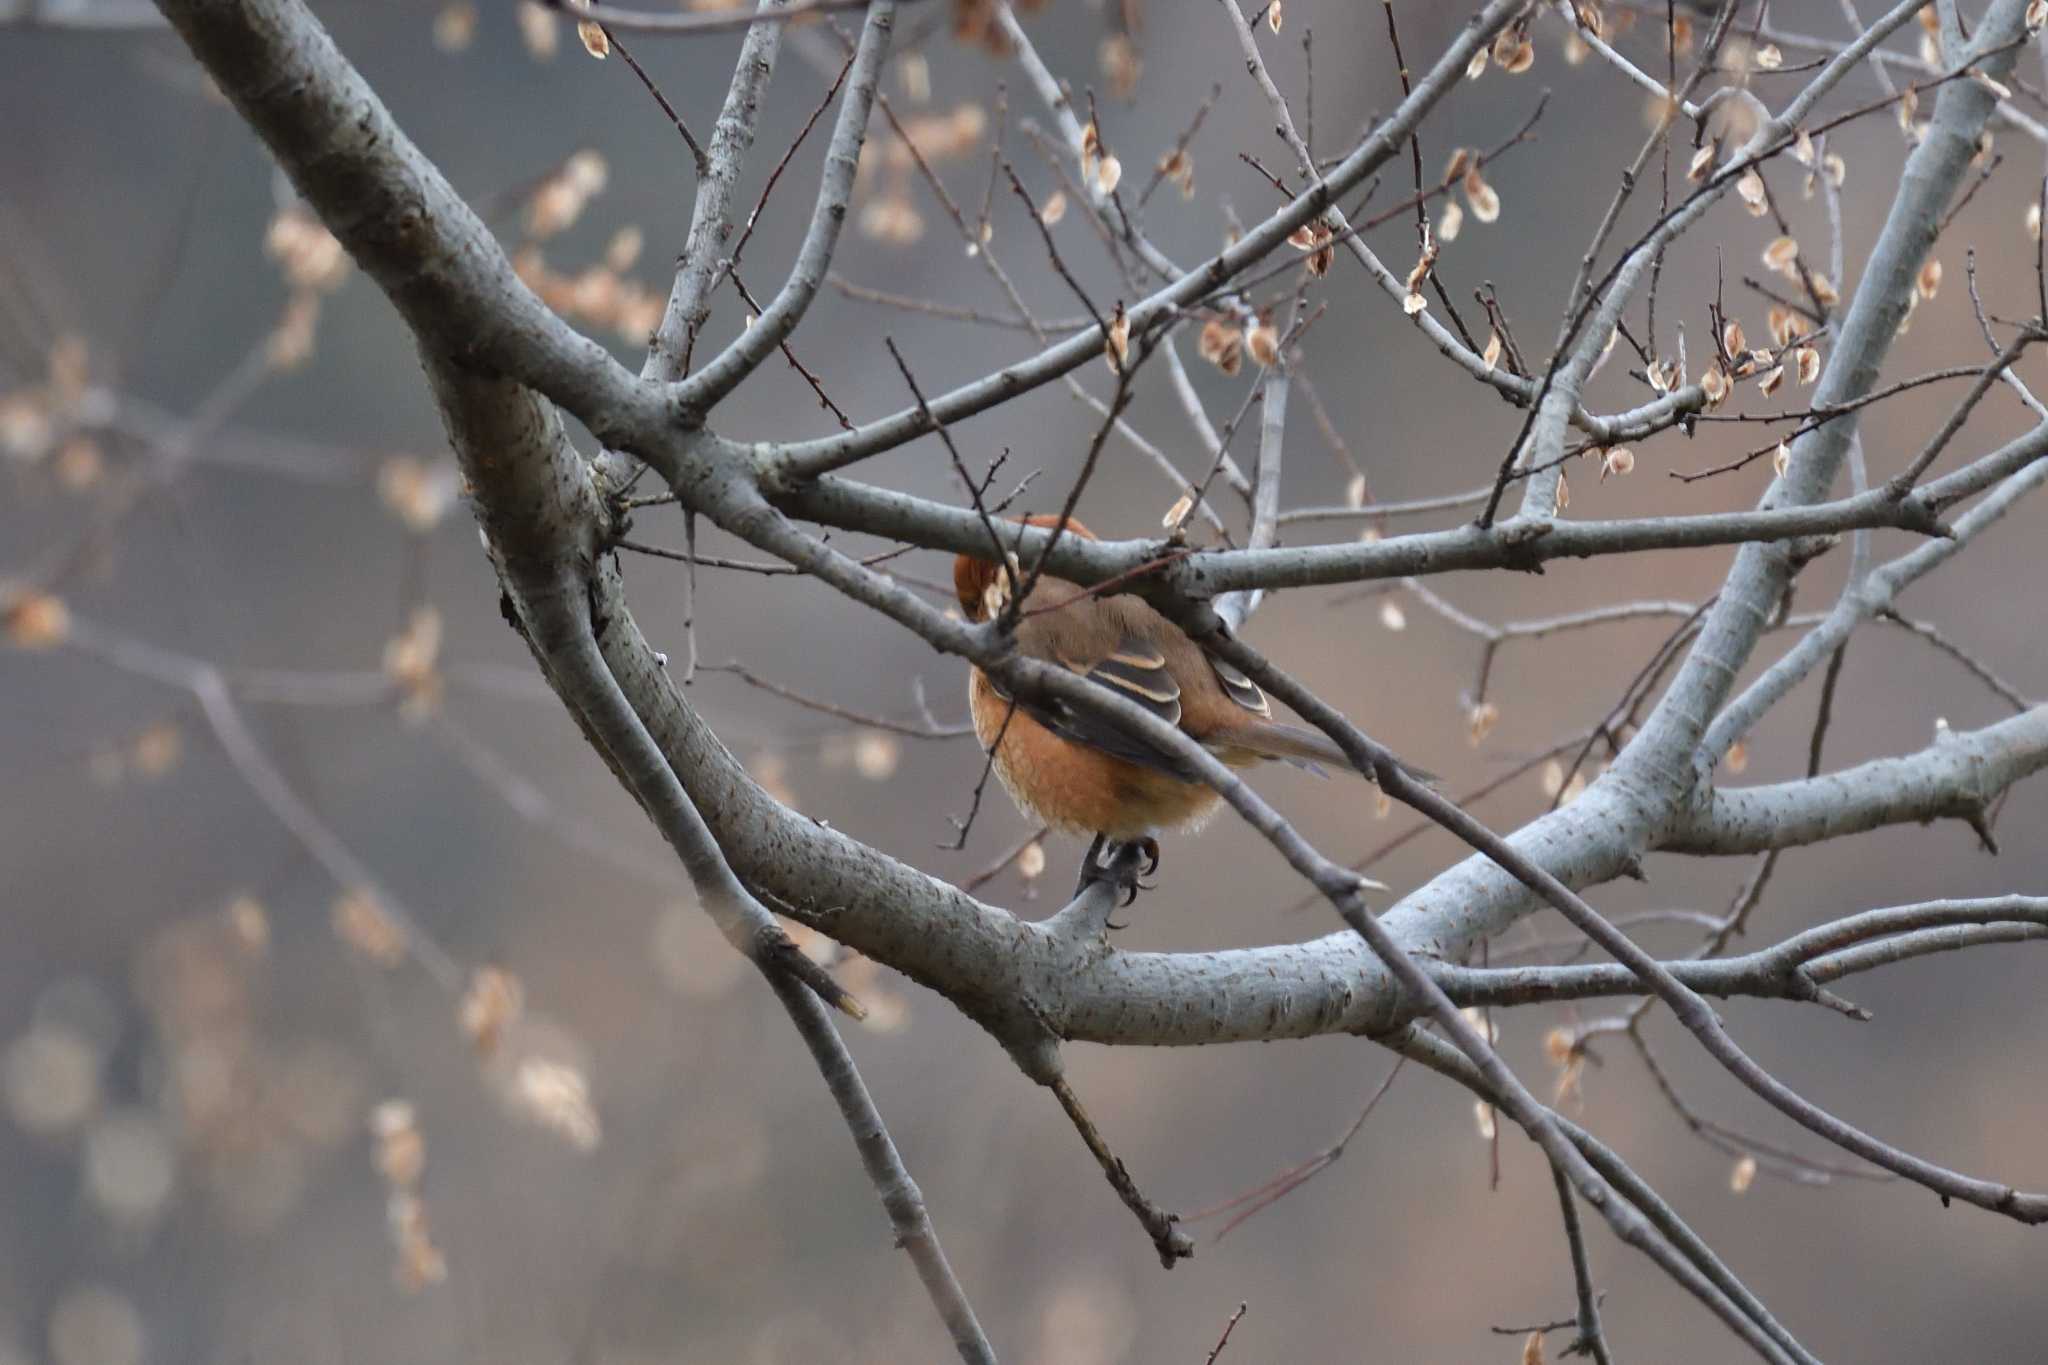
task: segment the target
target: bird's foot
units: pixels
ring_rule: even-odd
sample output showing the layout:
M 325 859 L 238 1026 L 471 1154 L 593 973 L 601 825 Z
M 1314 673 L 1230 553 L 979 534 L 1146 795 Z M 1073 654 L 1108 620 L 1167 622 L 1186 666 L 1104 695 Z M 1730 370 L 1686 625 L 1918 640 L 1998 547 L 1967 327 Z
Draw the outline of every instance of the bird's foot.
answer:
M 1098 834 L 1084 857 L 1076 892 L 1077 899 L 1095 881 L 1109 882 L 1122 897 L 1116 903 L 1117 908 L 1127 907 L 1134 903 L 1139 891 L 1152 889 L 1153 883 L 1143 879 L 1155 871 L 1161 862 L 1158 841 L 1150 836 L 1127 842 L 1110 840 Z M 1119 929 L 1127 926 L 1110 920 L 1106 927 Z

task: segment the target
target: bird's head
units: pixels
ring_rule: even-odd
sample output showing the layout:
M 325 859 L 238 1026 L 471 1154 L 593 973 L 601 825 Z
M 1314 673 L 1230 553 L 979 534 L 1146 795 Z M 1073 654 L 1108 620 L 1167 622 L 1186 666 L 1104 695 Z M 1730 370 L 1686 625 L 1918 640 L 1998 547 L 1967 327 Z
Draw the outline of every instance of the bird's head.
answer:
M 958 599 L 963 613 L 969 621 L 980 622 L 989 619 L 1001 611 L 1008 585 L 996 562 L 962 554 L 956 557 L 953 574 Z M 1059 516 L 1052 514 L 1035 514 L 1015 519 L 1025 525 L 1051 529 L 1059 524 Z M 1090 541 L 1098 538 L 1076 519 L 1068 518 L 1065 533 Z

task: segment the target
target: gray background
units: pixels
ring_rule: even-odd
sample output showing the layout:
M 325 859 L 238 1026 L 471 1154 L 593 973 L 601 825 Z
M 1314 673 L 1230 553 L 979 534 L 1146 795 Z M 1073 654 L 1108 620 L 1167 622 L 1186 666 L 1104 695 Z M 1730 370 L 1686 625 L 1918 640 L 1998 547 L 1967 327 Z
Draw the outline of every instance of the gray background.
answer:
M 412 968 L 382 975 L 351 960 L 326 927 L 334 889 L 233 775 L 185 697 L 72 654 L 0 654 L 1 1039 L 100 1002 L 106 1106 L 141 1106 L 177 1149 L 177 1187 L 147 1228 L 111 1224 L 82 1185 L 81 1138 L 0 1130 L 0 1342 L 41 1361 L 52 1302 L 85 1281 L 129 1296 L 157 1361 L 766 1361 L 939 1359 L 946 1346 L 782 1013 L 691 916 L 681 875 L 637 876 L 523 821 L 434 737 L 379 709 L 251 707 L 260 735 L 295 783 L 464 963 L 503 962 L 587 1056 L 606 1140 L 584 1156 L 506 1115 L 454 1027 L 451 1001 Z M 1411 1072 L 1333 1171 L 1168 1275 L 1049 1100 L 944 1002 L 883 973 L 870 988 L 907 1004 L 903 1029 L 851 1042 L 998 1348 L 1015 1361 L 1200 1361 L 1240 1300 L 1251 1305 L 1225 1359 L 1511 1360 L 1520 1344 L 1485 1327 L 1566 1316 L 1571 1291 L 1549 1178 L 1527 1142 L 1505 1134 L 1497 1192 L 1465 1093 Z M 90 338 L 103 378 L 174 409 L 191 405 L 272 322 L 285 291 L 258 251 L 274 193 L 267 161 L 166 37 L 0 31 L 0 244 L 52 323 Z M 330 302 L 313 364 L 268 384 L 233 425 L 341 447 L 360 475 L 333 486 L 204 466 L 151 496 L 71 602 L 81 617 L 230 666 L 373 669 L 405 595 L 406 543 L 370 487 L 385 454 L 443 449 L 408 343 L 383 299 L 359 276 Z M 1728 1187 L 1729 1161 L 1691 1138 L 1623 1049 L 1586 1073 L 1584 1120 L 1638 1166 L 1818 1354 L 1836 1361 L 2034 1360 L 2048 1335 L 2042 1234 L 1896 1185 Z M 2019 947 L 1918 962 L 1853 983 L 1876 1022 L 1749 1002 L 1726 1011 L 1744 1047 L 1820 1103 L 1946 1165 L 2028 1186 L 2048 1184 L 2039 958 Z M 548 257 L 580 265 L 626 222 L 648 234 L 638 277 L 657 288 L 688 217 L 688 169 L 672 133 L 619 62 L 528 58 L 508 11 L 491 5 L 468 52 L 436 52 L 425 7 L 321 5 L 339 40 L 461 191 L 486 200 L 589 145 L 611 159 L 612 185 Z M 1475 751 L 1458 702 L 1476 647 L 1411 602 L 1402 634 L 1327 591 L 1269 603 L 1255 638 L 1456 790 L 1602 713 L 1666 627 L 1655 623 L 1508 651 L 1496 666 L 1501 727 Z M 1180 1051 L 1071 1049 L 1076 1085 L 1147 1191 L 1189 1209 L 1237 1193 L 1334 1138 L 1388 1065 L 1368 1043 L 1329 1041 Z M 1641 95 L 1603 67 L 1566 68 L 1548 23 L 1534 72 L 1463 88 L 1426 127 L 1424 165 L 1500 138 L 1553 86 L 1538 138 L 1489 170 L 1504 217 L 1467 227 L 1440 267 L 1456 300 L 1494 280 L 1530 352 L 1547 341 L 1579 251 L 1645 130 Z M 1520 417 L 1442 362 L 1341 257 L 1306 353 L 1338 425 L 1389 500 L 1470 487 L 1492 469 Z M 970 742 L 910 743 L 882 786 L 834 760 L 833 723 L 711 674 L 692 695 L 744 757 L 779 756 L 801 808 L 942 876 L 967 876 L 1027 828 L 993 793 L 963 854 L 938 849 L 980 766 Z M 1110 143 L 1141 178 L 1215 80 L 1227 90 L 1195 148 L 1198 197 L 1159 196 L 1149 226 L 1185 262 L 1220 242 L 1222 196 L 1255 217 L 1273 193 L 1235 155 L 1285 160 L 1212 6 L 1152 6 L 1136 106 L 1103 106 Z M 852 706 L 905 717 L 916 676 L 948 719 L 962 712 L 962 667 L 809 584 L 705 573 L 702 650 Z M 2039 782 L 2006 805 L 1996 862 L 1959 826 L 1893 829 L 1785 858 L 1751 942 L 1863 906 L 2043 886 Z M 1168 843 L 1160 886 L 1134 910 L 1125 946 L 1190 949 L 1311 937 L 1331 928 L 1255 834 L 1230 820 Z M 797 337 L 798 352 L 858 420 L 904 402 L 880 337 L 894 335 L 931 391 L 1028 352 L 1024 337 L 881 311 L 827 294 Z M 1829 761 L 1904 751 L 2005 714 L 1998 700 L 1914 641 L 1872 627 L 1852 646 Z M 2048 693 L 2038 506 L 1907 596 L 2031 695 Z M 1994 312 L 2032 309 L 2032 252 L 2020 229 L 2034 149 L 2003 137 L 2008 163 L 1943 240 L 1946 286 L 1894 351 L 1895 376 L 1979 358 L 1961 267 L 1973 245 Z M 446 713 L 643 862 L 662 856 L 636 812 L 555 705 L 456 683 Z M 180 1126 L 161 1079 L 178 1036 L 164 962 L 192 959 L 232 1021 L 265 1102 L 226 1132 Z M 1300 91 L 1299 32 L 1315 27 L 1319 151 L 1398 98 L 1378 7 L 1296 3 L 1269 51 L 1287 88 Z M 1713 590 L 1729 556 L 1713 551 L 1441 581 L 1447 596 L 1493 618 Z M 430 1146 L 424 1196 L 452 1278 L 413 1299 L 397 1293 L 360 1115 L 385 1094 L 417 1101 Z M 1625 1359 L 1723 1362 L 1740 1348 L 1695 1305 L 1595 1225 L 1589 1236 L 1612 1337 Z M 1720 426 L 1642 446 L 1632 479 L 1574 478 L 1573 514 L 1599 517 L 1748 505 L 1766 470 L 1684 487 L 1665 477 L 1756 444 L 1758 428 Z M 423 568 L 456 664 L 527 667 L 460 509 L 431 537 Z M 1669 261 L 1660 318 L 1683 317 L 1700 355 L 1716 273 L 1756 337 L 1764 308 L 1738 284 L 1773 231 L 1730 200 Z M 1037 506 L 1062 493 L 1095 420 L 1053 386 L 959 431 L 971 461 L 1013 447 L 1011 470 L 1042 469 Z M 909 249 L 849 239 L 839 268 L 861 283 L 995 309 L 1001 302 L 921 187 L 927 237 Z M 0 573 L 18 573 L 74 541 L 92 506 L 40 469 L 0 468 Z M 1351 855 L 1384 837 L 1365 788 L 1276 771 L 1258 783 L 1323 849 Z M 1888 117 L 1841 134 L 1851 263 L 1875 235 L 1903 150 Z M 709 131 L 737 38 L 634 45 L 699 135 Z M 746 438 L 822 434 L 831 423 L 778 360 L 720 411 L 723 430 Z M 1722 906 L 1746 868 L 1657 857 L 1648 882 L 1599 889 L 1602 910 Z M 1080 512 L 1103 533 L 1148 534 L 1173 493 L 1118 444 Z M 1658 1021 L 1650 1029 L 1690 1096 L 1725 1122 L 1815 1152 Z M 754 289 L 771 289 L 802 230 L 817 146 L 797 157 L 747 254 Z M 163 781 L 96 786 L 86 759 L 165 718 L 186 734 L 185 760 Z M 1954 386 L 1906 398 L 1864 426 L 1874 471 L 1896 470 L 1938 421 Z M 794 53 L 774 84 L 745 203 L 824 88 Z M 938 107 L 1021 86 L 1016 71 L 937 35 L 928 45 Z M 1101 15 L 1064 5 L 1030 23 L 1056 71 L 1093 81 Z M 1755 735 L 1747 781 L 1802 772 L 1812 684 Z M 1298 404 L 1288 443 L 1287 502 L 1335 502 L 1344 484 Z M 681 646 L 680 569 L 629 562 L 634 608 L 657 643 Z M 1073 311 L 1025 224 L 1006 212 L 994 246 L 1046 312 Z M 267 960 L 239 962 L 220 939 L 218 908 L 241 889 L 263 896 L 276 934 Z M 868 464 L 866 477 L 949 496 L 943 451 L 927 440 Z M 1133 412 L 1145 432 L 1197 466 L 1184 420 L 1150 373 Z M 1059 898 L 1078 847 L 1057 840 L 1037 903 L 1008 875 L 984 894 L 1035 915 Z M 1548 1012 L 1505 1015 L 1503 1049 L 1540 1086 Z M 1058 229 L 1063 251 L 1105 300 L 1118 290 L 1078 212 Z M 1430 876 L 1457 852 L 1431 834 L 1378 869 L 1398 889 Z M 1403 5 L 1403 43 L 1418 66 L 1442 47 L 1454 17 Z M 1781 171 L 1771 179 L 1812 254 L 1826 241 L 1818 204 Z M 2022 413 L 1998 391 L 1950 459 L 2020 428 Z M 1504 828 L 1541 808 L 1533 775 L 1479 812 Z M 957 197 L 978 203 L 986 156 L 943 166 Z M 1641 400 L 1616 363 L 1593 386 L 1603 410 Z M 1220 423 L 1243 390 L 1202 367 L 1197 376 Z M 1372 238 L 1396 269 L 1413 258 L 1405 219 Z M 1824 28 L 1833 7 L 1778 5 L 1778 21 Z M 1801 602 L 1826 602 L 1842 564 L 1812 570 Z M 679 521 L 650 511 L 641 536 L 680 545 Z M 1018 166 L 1042 195 L 1045 164 L 1013 139 Z M 666 921 L 682 985 L 653 946 Z M 5 352 L 11 388 L 37 353 Z M 712 339 L 740 322 L 724 295 Z

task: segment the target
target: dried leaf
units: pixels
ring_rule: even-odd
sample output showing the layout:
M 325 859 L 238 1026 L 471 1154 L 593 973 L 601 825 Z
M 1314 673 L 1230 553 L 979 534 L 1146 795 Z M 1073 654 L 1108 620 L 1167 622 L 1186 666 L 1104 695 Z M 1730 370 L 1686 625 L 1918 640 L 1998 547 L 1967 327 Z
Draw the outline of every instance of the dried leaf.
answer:
M 1474 1116 L 1479 1137 L 1485 1141 L 1490 1141 L 1496 1136 L 1497 1130 L 1493 1108 L 1485 1100 L 1476 1100 L 1474 1104 Z
M 174 722 L 161 721 L 148 727 L 133 741 L 132 760 L 135 770 L 145 778 L 155 779 L 166 776 L 176 765 L 183 751 L 183 734 Z
M 54 462 L 55 471 L 59 482 L 67 491 L 84 492 L 99 484 L 104 467 L 103 453 L 98 442 L 88 434 L 78 433 L 66 440 L 60 448 Z
M 1128 33 L 1116 32 L 1105 37 L 1099 46 L 1098 61 L 1113 98 L 1128 101 L 1134 96 L 1143 65 L 1137 49 Z M 926 85 L 928 99 L 929 79 L 927 74 Z
M 267 913 L 260 901 L 251 895 L 243 894 L 233 898 L 225 908 L 224 915 L 235 938 L 244 950 L 253 954 L 259 954 L 266 950 L 270 940 L 270 927 Z
M 1225 339 L 1212 362 L 1224 376 L 1235 376 L 1241 369 L 1245 345 L 1243 332 L 1233 329 L 1227 329 Z
M 1765 184 L 1758 172 L 1752 168 L 1739 177 L 1736 183 L 1737 193 L 1752 216 L 1762 217 L 1768 210 Z
M 608 242 L 605 253 L 605 263 L 612 272 L 623 273 L 631 269 L 638 259 L 644 246 L 644 234 L 637 225 L 628 225 L 619 229 Z
M 1278 362 L 1278 335 L 1271 323 L 1262 320 L 1245 329 L 1243 336 L 1245 349 L 1256 363 L 1263 367 L 1270 367 Z
M 1130 323 L 1124 305 L 1119 301 L 1114 315 L 1106 330 L 1105 356 L 1112 373 L 1121 375 L 1128 363 Z
M 483 1057 L 494 1055 L 507 1032 L 524 1011 L 524 984 L 512 973 L 493 966 L 485 966 L 474 971 L 458 1006 L 458 1023 L 464 1035 Z
M 521 0 L 517 10 L 517 21 L 524 46 L 534 59 L 542 61 L 551 60 L 557 52 L 559 44 L 559 29 L 553 9 L 537 0 Z
M 1468 709 L 1468 742 L 1474 747 L 1478 747 L 1497 725 L 1500 715 L 1498 706 L 1490 701 L 1477 703 Z
M 452 0 L 437 12 L 433 25 L 433 41 L 436 48 L 445 52 L 457 52 L 467 49 L 474 39 L 479 17 L 476 5 L 469 0 Z
M 339 895 L 333 904 L 331 916 L 334 931 L 339 938 L 375 965 L 386 968 L 396 967 L 405 959 L 407 945 L 404 931 L 367 888 L 349 888 Z
M 869 728 L 860 731 L 854 742 L 853 758 L 855 771 L 863 778 L 872 781 L 884 781 L 894 775 L 900 763 L 903 746 L 895 736 L 882 731 Z
M 1729 377 L 1718 360 L 1710 364 L 1702 376 L 1701 383 L 1708 407 L 1718 406 L 1727 396 L 1730 391 L 1731 385 Z
M 34 651 L 47 650 L 59 646 L 68 638 L 70 625 L 68 608 L 62 599 L 53 594 L 33 589 L 18 589 L 6 595 L 4 609 L 0 609 L 0 620 L 8 643 L 17 648 Z
M 1939 259 L 1928 259 L 1922 266 L 1916 278 L 1916 290 L 1920 299 L 1931 302 L 1936 296 L 1942 280 L 1943 268 Z
M 1787 344 L 1800 332 L 1799 319 L 1786 305 L 1772 303 L 1767 314 L 1767 328 L 1775 345 L 1782 346 Z
M 527 1057 L 520 1062 L 514 1074 L 511 1096 L 518 1111 L 567 1140 L 581 1151 L 595 1150 L 601 1139 L 601 1126 L 589 1095 L 588 1081 L 580 1070 L 566 1063 L 539 1057 Z
M 2012 89 L 1980 70 L 1972 70 L 1971 75 L 1975 81 L 2001 101 L 2010 100 L 2012 96 Z
M 1449 200 L 1445 204 L 1437 222 L 1435 230 L 1437 236 L 1442 242 L 1455 241 L 1461 231 L 1464 218 L 1464 209 L 1456 200 Z
M 1498 194 L 1480 175 L 1479 169 L 1475 166 L 1467 171 L 1463 177 L 1462 188 L 1473 215 L 1480 223 L 1490 223 L 1496 221 L 1500 215 L 1501 207 Z
M 1192 196 L 1194 184 L 1192 159 L 1184 149 L 1178 149 L 1162 157 L 1156 167 L 1161 177 L 1176 184 L 1185 199 Z
M 291 294 L 278 324 L 266 341 L 265 356 L 267 364 L 274 370 L 287 371 L 301 367 L 311 358 L 320 311 L 320 295 L 310 290 L 300 290 Z
M 277 263 L 287 282 L 295 289 L 332 292 L 346 279 L 350 262 L 340 243 L 304 204 L 295 203 L 276 214 L 265 231 L 264 253 Z

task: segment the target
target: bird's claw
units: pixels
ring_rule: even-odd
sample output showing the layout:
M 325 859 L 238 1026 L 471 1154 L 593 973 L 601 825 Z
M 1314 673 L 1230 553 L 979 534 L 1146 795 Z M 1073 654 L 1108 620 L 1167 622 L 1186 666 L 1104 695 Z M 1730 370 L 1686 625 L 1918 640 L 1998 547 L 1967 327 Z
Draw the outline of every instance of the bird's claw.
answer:
M 1109 841 L 1105 836 L 1098 835 L 1084 856 L 1075 895 L 1079 898 L 1094 881 L 1109 881 L 1121 895 L 1114 908 L 1124 908 L 1134 904 L 1139 891 L 1152 889 L 1154 883 L 1144 880 L 1145 876 L 1155 871 L 1161 862 L 1157 839 L 1145 837 L 1127 844 Z M 1134 858 L 1127 856 L 1127 849 L 1143 856 L 1146 861 L 1141 872 Z M 1126 925 L 1106 920 L 1107 928 L 1120 929 Z

